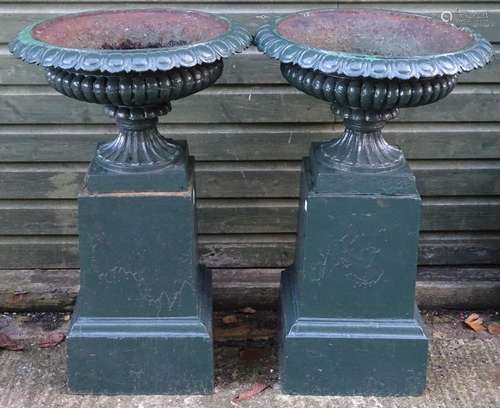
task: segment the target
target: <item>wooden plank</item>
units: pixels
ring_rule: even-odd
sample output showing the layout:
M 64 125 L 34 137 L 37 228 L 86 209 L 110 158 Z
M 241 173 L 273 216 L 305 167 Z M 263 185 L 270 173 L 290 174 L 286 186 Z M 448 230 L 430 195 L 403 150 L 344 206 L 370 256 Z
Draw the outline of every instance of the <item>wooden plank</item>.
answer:
M 230 234 L 295 233 L 298 202 L 296 199 L 199 199 L 197 203 L 198 219 L 198 228 L 201 234 Z M 0 201 L 0 235 L 71 235 L 77 233 L 77 204 L 68 200 L 54 202 L 48 201 L 19 201 Z M 494 198 L 427 198 L 423 200 L 421 231 L 493 231 L 500 230 L 500 199 Z
M 295 234 L 251 234 L 249 235 L 235 235 L 217 236 L 203 235 L 199 236 L 200 262 L 211 268 L 283 268 L 293 263 Z M 450 265 L 489 265 L 500 264 L 500 238 L 499 234 L 483 233 L 422 233 L 419 246 L 419 265 L 440 265 L 450 267 Z M 0 237 L 0 264 L 2 268 L 31 269 L 38 268 L 51 269 L 78 268 L 78 239 L 74 236 L 25 237 L 13 236 Z
M 299 123 L 304 121 L 322 123 L 333 120 L 328 104 L 305 94 L 289 86 L 215 86 L 192 96 L 174 102 L 172 111 L 166 120 L 170 123 L 253 123 L 277 123 L 282 122 Z M 26 86 L 2 86 L 0 90 L 0 98 L 4 99 L 4 103 L 0 105 L 0 119 L 2 124 L 61 124 L 110 123 L 110 119 L 105 117 L 101 105 L 84 103 L 63 96 L 47 86 L 30 87 Z M 425 122 L 439 121 L 444 122 L 464 122 L 498 121 L 498 113 L 492 107 L 500 104 L 500 85 L 459 85 L 453 93 L 442 101 L 415 109 L 402 109 L 400 121 Z
M 197 184 L 197 197 L 202 198 L 297 198 L 299 193 L 301 162 L 255 161 L 253 162 L 197 162 L 195 169 Z M 420 160 L 422 161 L 411 161 L 410 165 L 416 176 L 418 190 L 422 196 L 473 196 L 478 195 L 491 196 L 500 194 L 500 160 L 476 161 L 461 161 L 457 160 L 439 161 Z M 77 195 L 88 165 L 84 163 L 44 164 L 0 164 L 0 199 L 40 199 L 44 198 L 59 199 L 74 199 Z
M 418 268 L 417 275 L 417 279 L 423 281 L 443 281 L 441 282 L 450 281 L 500 281 L 500 266 L 496 265 L 490 265 L 492 266 L 474 267 L 463 267 L 431 266 L 422 266 Z
M 475 309 L 498 308 L 500 305 L 500 298 L 497 293 L 500 293 L 500 282 L 496 281 L 456 281 L 448 282 L 426 281 L 417 282 L 416 293 L 416 299 L 418 304 L 425 308 Z
M 212 234 L 239 233 L 295 233 L 298 201 L 290 199 L 246 200 L 241 199 L 227 200 L 198 200 L 198 226 L 200 233 Z M 422 202 L 422 214 L 421 231 L 435 231 L 444 230 L 451 231 L 500 230 L 500 203 L 499 199 L 481 198 L 428 198 Z
M 416 3 L 420 4 L 435 3 L 437 0 L 341 0 L 333 2 L 332 0 L 267 0 L 266 2 L 271 4 L 288 3 L 299 3 L 303 4 L 314 3 L 333 3 L 337 6 L 341 7 L 349 5 L 362 4 L 376 4 L 378 8 L 382 4 L 395 4 L 393 3 L 407 4 Z M 142 4 L 153 3 L 158 5 L 182 3 L 220 3 L 222 0 L 106 0 L 106 3 L 113 4 L 124 4 L 133 3 Z M 42 0 L 20 0 L 24 3 L 29 4 L 47 3 L 58 4 L 62 3 L 67 4 L 77 3 L 80 4 L 88 4 L 103 3 L 102 0 L 52 0 L 48 1 Z M 251 4 L 256 3 L 262 3 L 262 0 L 246 0 L 245 3 Z M 457 3 L 457 0 L 439 0 L 439 3 Z M 482 0 L 481 3 L 499 3 L 500 0 Z M 242 0 L 224 0 L 224 3 L 240 3 Z M 0 0 L 0 4 L 5 3 L 13 3 L 13 0 Z M 464 4 L 464 2 L 459 3 Z
M 472 2 L 456 4 L 448 6 L 423 2 L 396 3 L 392 2 L 368 3 L 362 1 L 341 3 L 329 1 L 329 4 L 322 1 L 274 2 L 260 2 L 258 6 L 244 2 L 232 2 L 231 7 L 227 7 L 224 3 L 216 2 L 209 4 L 202 1 L 194 3 L 190 1 L 189 8 L 221 14 L 238 21 L 248 27 L 252 32 L 265 21 L 275 18 L 282 15 L 306 9 L 331 6 L 336 7 L 365 7 L 390 8 L 413 12 L 439 18 L 445 13 L 444 17 L 459 26 L 469 26 L 480 32 L 491 41 L 500 41 L 500 34 L 498 28 L 500 21 L 500 13 L 498 4 L 485 2 L 478 3 Z M 129 2 L 113 3 L 66 3 L 43 2 L 36 4 L 22 2 L 2 4 L 0 8 L 0 22 L 2 29 L 0 36 L 0 42 L 6 42 L 25 26 L 57 15 L 98 9 L 121 8 L 137 8 L 158 7 L 158 2 L 150 1 L 139 4 L 133 4 Z M 182 4 L 178 5 L 173 2 L 172 7 L 182 7 Z
M 249 124 L 241 125 L 225 124 L 199 125 L 165 124 L 160 127 L 160 131 L 168 137 L 188 140 L 190 151 L 198 161 L 209 161 L 300 160 L 308 154 L 311 141 L 326 141 L 341 134 L 341 124 L 318 124 Z M 500 123 L 405 123 L 389 122 L 384 129 L 385 138 L 391 143 L 401 146 L 407 159 L 498 159 L 500 155 Z M 114 125 L 6 125 L 0 127 L 0 162 L 87 162 L 92 158 L 97 141 L 110 140 L 116 132 Z
M 251 163 L 231 162 L 222 164 L 206 163 L 198 163 L 196 167 L 197 187 L 197 193 L 200 198 L 230 197 L 260 197 L 273 198 L 298 197 L 299 191 L 301 162 L 259 162 Z M 423 160 L 409 163 L 417 179 L 418 190 L 422 196 L 446 196 L 495 195 L 500 194 L 500 161 L 452 161 L 440 162 Z
M 7 311 L 33 311 L 38 310 L 49 311 L 72 310 L 79 288 L 79 270 L 0 270 L 0 310 Z
M 253 46 L 240 54 L 234 56 L 225 62 L 223 74 L 217 83 L 222 84 L 272 85 L 287 83 L 281 75 L 278 61 L 268 58 Z M 0 46 L 0 85 L 43 85 L 47 83 L 44 70 L 36 66 L 24 63 L 10 54 L 5 46 Z M 496 45 L 496 57 L 495 61 L 483 69 L 462 75 L 459 83 L 491 83 L 499 82 L 500 74 L 500 49 Z
M 496 281 L 457 281 L 449 282 L 427 281 L 416 281 L 416 302 L 420 308 L 433 309 L 445 308 L 450 309 L 485 309 L 498 308 L 500 304 L 500 298 L 498 294 L 500 290 L 500 282 Z M 217 308 L 226 308 L 243 307 L 249 305 L 272 307 L 278 307 L 279 288 L 277 284 L 271 285 L 253 284 L 233 282 L 221 284 L 221 288 L 215 285 L 213 290 L 214 304 Z
M 75 269 L 64 270 L 0 270 L 0 309 L 7 311 L 47 311 L 72 310 L 79 288 L 79 271 Z M 250 269 L 226 270 L 213 270 L 213 291 L 215 308 L 222 309 L 231 307 L 258 306 L 277 307 L 280 269 Z M 454 281 L 418 280 L 417 285 L 417 303 L 422 308 L 450 307 L 455 308 L 493 308 L 500 306 L 500 300 L 497 295 L 500 288 L 500 280 L 484 281 Z M 468 274 L 468 268 L 457 270 L 457 273 Z

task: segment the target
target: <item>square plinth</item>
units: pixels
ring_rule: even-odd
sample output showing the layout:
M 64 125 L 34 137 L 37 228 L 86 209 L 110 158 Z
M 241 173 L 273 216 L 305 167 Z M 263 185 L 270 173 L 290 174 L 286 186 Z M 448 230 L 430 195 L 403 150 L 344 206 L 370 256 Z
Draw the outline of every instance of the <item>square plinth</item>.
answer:
M 418 395 L 425 387 L 427 359 L 427 339 L 415 305 L 415 288 L 421 200 L 416 188 L 415 178 L 406 163 L 391 170 L 379 172 L 363 172 L 337 169 L 318 159 L 313 145 L 311 158 L 305 158 L 302 174 L 295 263 L 282 274 L 281 305 L 282 328 L 280 358 L 280 374 L 284 393 L 314 395 Z
M 316 395 L 352 395 L 375 396 L 419 395 L 425 390 L 426 378 L 428 341 L 416 307 L 413 317 L 408 319 L 357 319 L 297 317 L 292 298 L 293 289 L 287 279 L 288 270 L 283 273 L 281 292 L 281 311 L 282 331 L 280 341 L 280 381 L 283 392 L 289 394 Z
M 178 162 L 187 166 L 174 166 L 150 177 L 144 174 L 136 175 L 102 173 L 91 166 L 87 180 L 97 181 L 98 191 L 83 188 L 79 196 L 79 223 L 81 282 L 77 304 L 67 341 L 69 390 L 78 393 L 107 394 L 207 394 L 213 391 L 213 353 L 211 287 L 210 273 L 198 265 L 194 182 L 191 162 L 185 157 Z M 143 181 L 147 190 L 139 191 Z

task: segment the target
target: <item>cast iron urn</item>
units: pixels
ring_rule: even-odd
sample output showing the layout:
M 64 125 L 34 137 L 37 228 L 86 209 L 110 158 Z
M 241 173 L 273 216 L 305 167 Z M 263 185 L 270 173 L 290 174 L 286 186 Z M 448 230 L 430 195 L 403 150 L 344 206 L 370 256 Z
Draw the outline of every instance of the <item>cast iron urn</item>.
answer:
M 105 112 L 116 120 L 119 130 L 118 136 L 112 141 L 99 146 L 95 160 L 102 168 L 126 173 L 154 171 L 168 166 L 179 158 L 183 146 L 161 136 L 156 129 L 157 118 L 171 111 L 171 101 L 191 95 L 212 85 L 221 75 L 223 68 L 222 59 L 241 51 L 249 45 L 251 37 L 241 26 L 222 17 L 194 11 L 166 9 L 149 9 L 145 10 L 118 10 L 91 12 L 59 17 L 26 27 L 8 46 L 13 54 L 27 62 L 40 65 L 46 69 L 48 83 L 59 92 L 67 96 L 85 102 L 105 105 Z
M 100 143 L 79 195 L 79 212 L 80 290 L 67 341 L 69 387 L 73 392 L 107 394 L 206 394 L 213 390 L 213 341 L 211 323 L 211 278 L 209 272 L 198 265 L 193 160 L 189 156 L 186 143 L 165 138 L 157 130 L 158 117 L 171 111 L 171 102 L 207 88 L 219 78 L 223 70 L 222 59 L 241 51 L 250 44 L 251 36 L 240 26 L 222 17 L 201 12 L 175 9 L 130 9 L 92 12 L 58 17 L 27 27 L 9 44 L 11 52 L 25 61 L 46 67 L 48 83 L 63 95 L 85 102 L 104 105 L 106 114 L 115 119 L 119 132 L 114 140 Z
M 381 132 L 385 122 L 396 117 L 400 108 L 416 107 L 436 102 L 446 97 L 454 89 L 459 73 L 482 67 L 492 59 L 493 50 L 490 44 L 478 34 L 429 17 L 399 12 L 373 9 L 326 9 L 301 12 L 283 17 L 258 29 L 255 39 L 258 49 L 280 61 L 282 76 L 293 86 L 307 94 L 330 103 L 334 114 L 345 122 L 345 132 L 340 138 L 313 145 L 303 165 L 295 263 L 282 274 L 281 287 L 282 329 L 280 359 L 280 376 L 283 391 L 295 394 L 401 395 L 421 393 L 425 386 L 427 358 L 427 339 L 415 303 L 415 287 L 418 235 L 420 220 L 420 200 L 413 175 L 400 148 L 385 141 Z

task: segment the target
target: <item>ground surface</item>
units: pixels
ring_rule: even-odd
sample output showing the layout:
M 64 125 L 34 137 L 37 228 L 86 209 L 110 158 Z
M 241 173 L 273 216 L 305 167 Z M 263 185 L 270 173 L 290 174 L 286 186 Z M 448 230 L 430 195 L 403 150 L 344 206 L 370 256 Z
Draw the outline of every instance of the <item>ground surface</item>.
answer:
M 277 325 L 275 313 L 269 312 L 256 312 L 250 309 L 250 313 L 216 314 L 216 388 L 214 396 L 81 396 L 69 394 L 65 381 L 65 343 L 49 348 L 40 348 L 38 344 L 43 341 L 47 344 L 47 331 L 54 333 L 66 330 L 68 317 L 63 315 L 39 315 L 6 317 L 0 321 L 0 334 L 6 330 L 6 320 L 18 325 L 9 331 L 24 347 L 23 351 L 0 351 L 0 408 L 111 407 L 115 408 L 136 407 L 205 407 L 209 408 L 240 407 L 259 408 L 276 407 L 285 408 L 346 407 L 418 408 L 422 407 L 443 408 L 500 408 L 500 336 L 486 332 L 476 333 L 463 325 L 464 314 L 439 312 L 423 313 L 431 338 L 427 391 L 423 396 L 408 398 L 314 397 L 289 396 L 281 394 L 278 383 L 277 358 L 274 338 Z M 236 395 L 252 387 L 257 383 L 269 385 L 266 390 L 244 401 L 232 401 Z M 499 320 L 499 314 L 482 312 L 482 316 L 488 321 Z

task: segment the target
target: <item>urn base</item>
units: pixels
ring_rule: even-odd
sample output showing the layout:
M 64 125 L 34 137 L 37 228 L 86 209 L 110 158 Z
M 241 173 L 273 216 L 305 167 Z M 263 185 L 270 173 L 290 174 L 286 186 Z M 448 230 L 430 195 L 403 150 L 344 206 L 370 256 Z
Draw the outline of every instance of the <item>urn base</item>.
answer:
M 213 350 L 211 330 L 211 300 L 210 296 L 211 280 L 206 270 L 200 269 L 200 275 L 206 277 L 203 289 L 203 316 L 171 317 L 113 317 L 83 317 L 76 311 L 67 340 L 68 368 L 68 386 L 73 393 L 113 395 L 118 394 L 138 395 L 155 394 L 211 394 L 213 390 Z
M 289 394 L 316 395 L 345 395 L 378 396 L 419 395 L 424 391 L 426 382 L 427 352 L 428 343 L 418 310 L 415 306 L 413 318 L 403 319 L 319 318 L 309 317 L 298 317 L 294 310 L 294 288 L 287 276 L 293 275 L 293 265 L 281 275 L 281 311 L 282 333 L 280 339 L 280 381 L 283 392 Z

